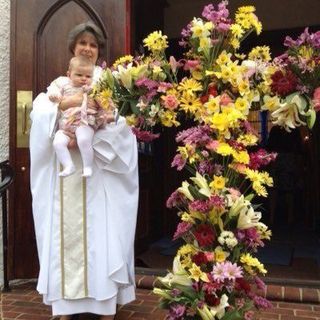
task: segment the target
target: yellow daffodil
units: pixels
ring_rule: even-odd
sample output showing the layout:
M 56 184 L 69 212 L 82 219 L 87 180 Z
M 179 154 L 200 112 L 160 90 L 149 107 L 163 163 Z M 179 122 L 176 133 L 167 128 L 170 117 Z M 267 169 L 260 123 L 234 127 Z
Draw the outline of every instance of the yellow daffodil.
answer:
M 191 27 L 190 29 L 192 33 L 192 38 L 202 38 L 207 37 L 210 35 L 210 31 L 212 30 L 214 26 L 212 22 L 206 22 L 204 23 L 202 19 L 198 18 L 194 18 L 191 23 Z
M 217 246 L 214 251 L 215 257 L 215 261 L 218 262 L 224 262 L 230 254 L 227 252 L 223 250 L 221 246 Z
M 216 190 L 220 190 L 224 189 L 226 181 L 226 179 L 222 176 L 214 176 L 214 178 L 212 182 L 211 182 L 209 186 L 211 187 L 209 188 Z
M 280 105 L 280 100 L 278 96 L 274 96 L 272 97 L 268 95 L 266 95 L 263 97 L 263 101 L 264 103 L 261 107 L 262 110 L 267 110 L 271 112 L 272 112 L 277 109 Z

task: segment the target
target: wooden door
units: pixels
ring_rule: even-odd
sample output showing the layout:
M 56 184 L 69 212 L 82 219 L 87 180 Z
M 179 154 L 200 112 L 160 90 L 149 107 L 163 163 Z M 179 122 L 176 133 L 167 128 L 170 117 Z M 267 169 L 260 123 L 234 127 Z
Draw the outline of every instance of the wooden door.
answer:
M 33 225 L 30 190 L 29 185 L 29 150 L 27 145 L 20 144 L 18 140 L 17 127 L 21 126 L 21 120 L 24 132 L 28 130 L 27 121 L 28 117 L 26 105 L 22 117 L 18 119 L 16 110 L 17 100 L 17 93 L 23 91 L 31 91 L 34 98 L 40 92 L 57 76 L 65 74 L 70 54 L 67 48 L 67 33 L 77 24 L 91 20 L 102 29 L 106 39 L 106 48 L 102 55 L 109 64 L 117 57 L 130 51 L 130 0 L 27 0 L 11 0 L 11 75 L 10 122 L 10 163 L 14 166 L 16 174 L 14 186 L 10 195 L 9 230 L 9 257 L 8 270 L 10 279 L 25 278 L 33 278 L 37 276 L 38 270 L 38 263 Z

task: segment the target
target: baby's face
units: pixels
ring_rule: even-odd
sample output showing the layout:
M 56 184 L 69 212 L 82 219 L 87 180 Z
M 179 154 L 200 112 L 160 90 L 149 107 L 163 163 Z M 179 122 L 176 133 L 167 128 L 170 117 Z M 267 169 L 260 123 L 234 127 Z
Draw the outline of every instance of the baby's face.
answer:
M 76 65 L 78 66 L 74 66 L 69 72 L 69 76 L 72 82 L 75 87 L 80 87 L 85 85 L 89 85 L 92 83 L 93 73 L 93 68 L 90 66 L 86 66 Z

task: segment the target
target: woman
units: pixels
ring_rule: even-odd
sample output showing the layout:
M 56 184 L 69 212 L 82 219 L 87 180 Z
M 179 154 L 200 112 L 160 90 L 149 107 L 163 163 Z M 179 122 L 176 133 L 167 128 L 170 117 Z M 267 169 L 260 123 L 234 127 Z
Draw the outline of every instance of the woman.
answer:
M 31 188 L 33 199 L 33 211 L 40 264 L 40 270 L 37 289 L 43 296 L 44 303 L 51 305 L 53 315 L 60 315 L 63 320 L 71 319 L 71 314 L 86 313 L 93 313 L 101 315 L 101 319 L 112 319 L 116 311 L 116 303 L 125 304 L 135 299 L 133 247 L 137 208 L 138 193 L 137 149 L 136 139 L 122 117 L 116 123 L 112 122 L 96 132 L 93 143 L 95 154 L 93 173 L 89 179 L 81 177 L 81 158 L 76 147 L 71 152 L 77 169 L 74 175 L 62 178 L 57 176 L 60 169 L 53 149 L 52 142 L 58 109 L 64 110 L 82 103 L 82 95 L 64 98 L 59 104 L 50 102 L 46 94 L 42 93 L 35 99 L 31 115 L 32 123 L 30 135 L 31 171 Z M 104 42 L 101 31 L 91 22 L 76 26 L 69 34 L 69 48 L 74 56 L 85 56 L 95 63 Z M 96 66 L 94 79 L 98 79 L 102 69 Z M 95 101 L 91 100 L 90 104 L 94 109 Z

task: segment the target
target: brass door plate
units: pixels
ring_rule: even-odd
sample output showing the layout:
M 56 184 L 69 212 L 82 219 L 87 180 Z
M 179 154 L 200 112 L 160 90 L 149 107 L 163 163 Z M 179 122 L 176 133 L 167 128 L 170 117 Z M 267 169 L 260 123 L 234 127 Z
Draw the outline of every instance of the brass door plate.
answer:
M 18 90 L 17 93 L 17 111 L 16 134 L 16 138 L 17 148 L 29 148 L 29 135 L 31 122 L 30 121 L 30 113 L 32 109 L 32 91 L 28 91 Z

